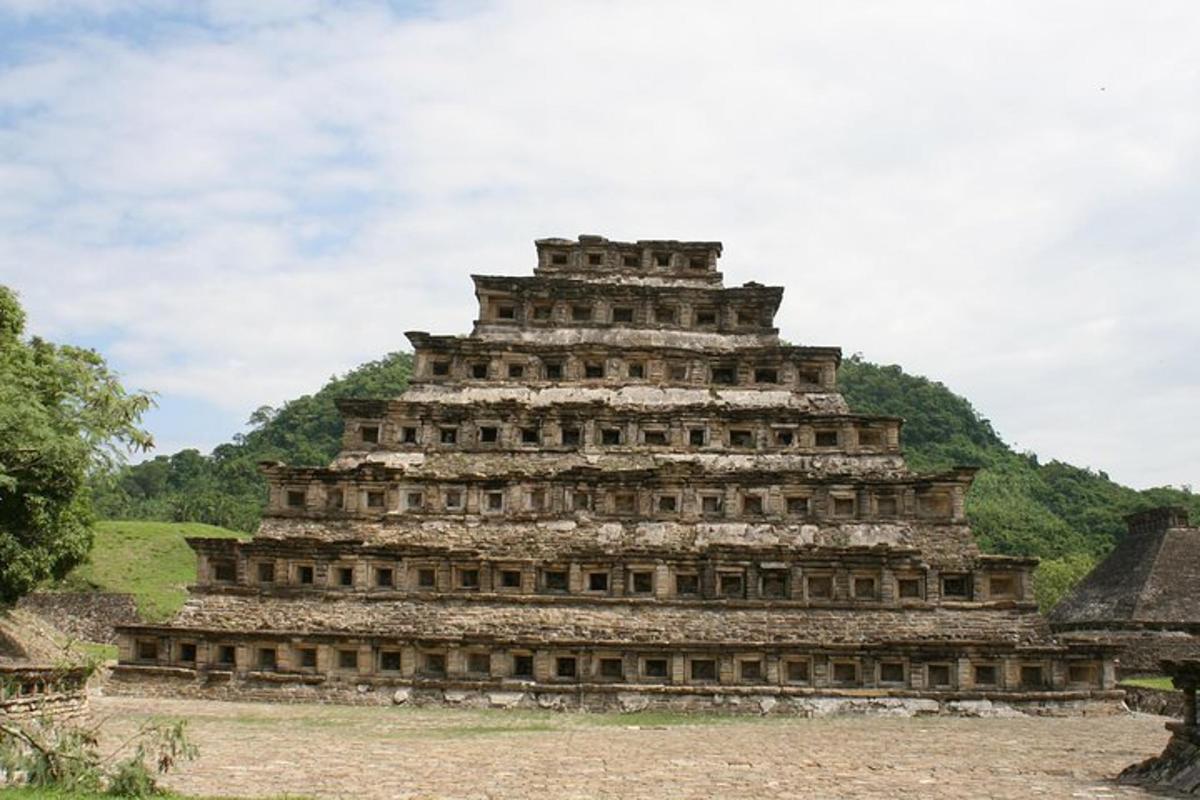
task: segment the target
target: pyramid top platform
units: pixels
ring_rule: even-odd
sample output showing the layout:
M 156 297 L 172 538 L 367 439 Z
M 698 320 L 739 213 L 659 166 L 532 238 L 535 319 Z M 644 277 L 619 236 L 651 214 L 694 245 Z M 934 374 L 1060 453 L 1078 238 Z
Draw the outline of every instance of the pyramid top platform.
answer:
M 615 281 L 645 285 L 704 286 L 721 286 L 723 277 L 717 269 L 717 261 L 722 251 L 722 243 L 713 241 L 642 240 L 634 242 L 611 241 L 601 236 L 582 234 L 576 240 L 553 238 L 535 240 L 539 263 L 534 274 L 540 277 L 568 277 L 572 279 L 611 283 Z

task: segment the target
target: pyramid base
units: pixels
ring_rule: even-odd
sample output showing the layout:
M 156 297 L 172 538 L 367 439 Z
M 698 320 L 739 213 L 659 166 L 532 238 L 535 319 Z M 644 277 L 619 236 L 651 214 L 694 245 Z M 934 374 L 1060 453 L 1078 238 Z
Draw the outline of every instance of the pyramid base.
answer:
M 313 675 L 262 672 L 241 674 L 224 671 L 199 671 L 185 668 L 123 665 L 114 668 L 105 689 L 105 694 L 221 700 L 426 707 L 434 706 L 617 713 L 649 711 L 679 713 L 713 713 L 817 717 L 866 714 L 903 717 L 941 715 L 976 717 L 1098 715 L 1122 713 L 1123 691 L 955 692 L 860 689 L 851 690 L 817 689 L 755 685 L 692 686 L 651 686 L 628 684 L 578 684 L 567 686 L 508 680 L 481 682 L 395 680 L 363 682 L 332 682 Z

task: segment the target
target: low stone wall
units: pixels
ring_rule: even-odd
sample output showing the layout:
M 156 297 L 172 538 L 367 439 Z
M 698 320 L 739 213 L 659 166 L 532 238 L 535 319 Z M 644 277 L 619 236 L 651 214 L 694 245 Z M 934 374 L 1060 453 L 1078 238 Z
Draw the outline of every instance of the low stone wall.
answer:
M 706 691 L 690 687 L 642 687 L 589 684 L 550 687 L 518 683 L 496 687 L 455 683 L 327 684 L 317 676 L 277 675 L 235 679 L 229 672 L 198 673 L 189 669 L 162 667 L 115 666 L 103 691 L 109 695 L 187 697 L 222 700 L 369 705 L 444 705 L 471 708 L 542 709 L 589 712 L 634 712 L 648 710 L 689 713 L 774 714 L 813 717 L 855 714 L 877 714 L 895 716 L 954 715 L 979 717 L 1104 714 L 1121 712 L 1122 691 L 1007 693 L 993 696 L 977 693 L 889 693 L 762 687 L 728 687 Z
M 79 667 L 65 669 L 46 666 L 22 665 L 0 665 L 0 719 L 22 720 L 46 717 L 53 717 L 58 720 L 73 719 L 86 715 L 88 710 L 87 693 L 87 669 Z
M 120 625 L 135 624 L 141 621 L 133 595 L 116 593 L 88 592 L 36 592 L 26 596 L 20 600 L 17 607 L 35 614 L 43 618 L 59 631 L 75 639 L 110 644 L 116 642 L 115 627 Z
M 1097 628 L 1093 629 L 1063 630 L 1060 625 L 1056 630 L 1056 637 L 1069 644 L 1099 643 L 1121 647 L 1117 662 L 1117 673 L 1120 678 L 1161 674 L 1159 663 L 1165 659 L 1175 660 L 1200 659 L 1200 634 L 1188 631 L 1135 629 L 1115 630 Z
M 1159 663 L 1165 659 L 1173 660 L 1194 659 L 1200 658 L 1200 636 L 1177 632 L 1155 632 L 1132 633 L 1117 641 L 1127 648 L 1120 656 L 1119 673 L 1123 675 L 1144 674 L 1160 674 Z
M 1183 692 L 1132 686 L 1123 686 L 1126 694 L 1125 702 L 1127 707 L 1133 711 L 1181 719 L 1183 715 L 1184 701 Z

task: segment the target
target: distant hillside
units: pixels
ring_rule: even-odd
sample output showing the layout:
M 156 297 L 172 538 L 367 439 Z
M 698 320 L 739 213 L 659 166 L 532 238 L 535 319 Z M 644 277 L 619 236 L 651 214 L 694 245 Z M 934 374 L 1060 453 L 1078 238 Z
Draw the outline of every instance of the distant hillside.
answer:
M 368 362 L 340 377 L 334 376 L 315 394 L 298 397 L 279 408 L 261 407 L 250 417 L 250 433 L 235 435 L 231 442 L 217 446 L 209 456 L 192 449 L 158 457 L 98 478 L 92 486 L 96 513 L 103 518 L 202 522 L 241 531 L 255 530 L 266 498 L 266 484 L 258 470 L 258 462 L 276 460 L 296 465 L 325 465 L 336 455 L 341 442 L 342 422 L 334 400 L 349 397 L 372 398 L 397 396 L 407 385 L 413 361 L 409 353 L 392 353 L 377 361 Z
M 1104 555 L 1125 532 L 1124 514 L 1154 505 L 1175 504 L 1188 507 L 1194 516 L 1200 515 L 1200 496 L 1170 487 L 1138 491 L 1113 482 L 1107 475 L 1054 460 L 1042 465 L 1035 454 L 1013 452 L 966 399 L 956 395 L 940 383 L 904 373 L 898 365 L 879 366 L 855 356 L 844 361 L 840 373 L 841 387 L 851 407 L 860 412 L 897 415 L 906 419 L 902 437 L 909 462 L 914 469 L 931 470 L 960 464 L 982 466 L 967 499 L 967 514 L 981 547 L 995 553 L 1037 556 L 1043 560 L 1036 576 L 1036 590 L 1043 609 L 1048 609 Z
M 970 403 L 941 384 L 906 373 L 899 366 L 879 366 L 855 356 L 844 360 L 838 380 L 849 403 L 858 412 L 897 415 L 906 419 L 903 437 L 906 454 L 914 469 L 929 470 L 958 465 L 977 465 L 983 467 L 968 498 L 968 515 L 982 547 L 991 552 L 1042 557 L 1045 561 L 1039 573 L 1039 596 L 1049 605 L 1125 532 L 1121 516 L 1137 509 L 1167 503 L 1185 505 L 1200 519 L 1200 497 L 1170 487 L 1139 492 L 1112 482 L 1107 475 L 1055 461 L 1043 464 L 1033 454 L 1014 452 Z M 265 484 L 256 468 L 261 459 L 313 465 L 326 464 L 338 451 L 342 424 L 333 402 L 339 397 L 392 397 L 406 387 L 412 367 L 410 354 L 394 353 L 330 380 L 319 392 L 292 400 L 279 409 L 263 407 L 251 417 L 252 430 L 205 456 L 192 449 L 124 468 L 93 487 L 98 512 L 102 517 L 204 522 L 241 531 L 253 531 L 265 500 Z
M 1163 488 L 1138 491 L 1113 482 L 1107 475 L 1056 461 L 1041 464 L 1035 454 L 1013 452 L 966 399 L 954 394 L 942 384 L 904 373 L 899 366 L 879 366 L 854 357 L 844 360 L 840 373 L 841 387 L 851 407 L 860 412 L 904 416 L 903 443 L 910 463 L 915 469 L 928 470 L 960 464 L 983 467 L 968 497 L 968 514 L 982 546 L 993 552 L 1055 558 L 1079 553 L 1095 557 L 1107 552 L 1126 529 L 1122 517 L 1135 510 L 1161 504 L 1179 504 L 1200 514 L 1200 496 L 1177 489 Z

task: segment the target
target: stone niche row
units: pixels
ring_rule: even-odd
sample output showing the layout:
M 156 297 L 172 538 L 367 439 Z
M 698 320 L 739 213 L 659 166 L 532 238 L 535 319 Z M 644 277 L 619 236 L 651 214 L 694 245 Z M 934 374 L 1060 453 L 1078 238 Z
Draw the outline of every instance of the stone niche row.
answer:
M 758 334 L 774 331 L 774 311 L 770 308 L 744 302 L 726 301 L 695 303 L 664 297 L 660 299 L 626 299 L 583 297 L 571 300 L 558 300 L 548 293 L 541 297 L 520 297 L 506 294 L 488 293 L 480 295 L 480 321 L 490 326 L 508 326 L 533 329 L 546 328 L 593 327 L 666 329 L 690 332 L 732 334 Z
M 835 689 L 858 689 L 951 691 L 1083 691 L 1115 688 L 1115 678 L 1100 659 L 1083 654 L 1068 658 L 1037 655 L 955 652 L 947 646 L 931 654 L 895 653 L 762 652 L 748 647 L 744 650 L 688 649 L 678 650 L 594 648 L 418 646 L 403 642 L 381 643 L 351 639 L 333 643 L 297 639 L 242 641 L 213 634 L 192 638 L 179 634 L 171 636 L 121 636 L 121 662 L 127 664 L 237 673 L 247 676 L 265 672 L 273 678 L 289 673 L 354 684 L 375 679 L 413 681 L 516 682 L 548 684 L 615 683 L 632 685 L 729 686 L 772 685 Z
M 719 242 L 688 242 L 666 241 L 617 242 L 594 236 L 584 236 L 577 243 L 569 240 L 540 240 L 536 242 L 538 258 L 537 271 L 549 273 L 566 272 L 602 273 L 606 271 L 652 275 L 715 279 L 717 261 L 723 248 Z
M 387 482 L 371 480 L 288 479 L 286 471 L 270 480 L 269 512 L 279 515 L 324 516 L 343 514 L 371 517 L 393 515 L 512 518 L 560 517 L 567 514 L 628 520 L 701 522 L 722 520 L 746 523 L 795 523 L 918 520 L 934 522 L 962 521 L 963 515 L 963 486 L 958 484 L 923 486 L 900 484 L 883 488 L 842 485 L 741 485 L 715 477 L 681 480 L 677 485 L 661 478 L 639 484 L 635 480 L 604 486 L 582 481 L 507 482 L 497 479 Z
M 471 409 L 469 418 L 464 420 L 464 410 L 430 405 L 422 417 L 398 415 L 383 419 L 347 418 L 343 436 L 343 449 L 354 451 L 382 449 L 416 450 L 565 450 L 626 448 L 631 450 L 701 452 L 810 452 L 816 454 L 875 454 L 900 452 L 900 420 L 827 417 L 812 423 L 771 422 L 768 417 L 752 420 L 726 420 L 686 414 L 675 418 L 606 412 L 575 416 L 553 413 L 537 416 L 491 413 L 485 408 Z
M 78 691 L 83 690 L 87 677 L 86 670 L 82 668 L 57 668 L 12 664 L 14 665 L 0 665 L 0 703 L 16 698 L 40 696 Z
M 542 563 L 440 558 L 327 555 L 281 556 L 242 547 L 235 552 L 202 551 L 197 570 L 201 586 L 243 585 L 271 591 L 279 587 L 324 591 L 570 596 L 595 599 L 613 597 L 671 600 L 773 600 L 830 607 L 931 605 L 945 602 L 1032 602 L 1032 585 L 1026 564 L 997 565 L 987 569 L 941 571 L 915 562 L 881 567 L 878 556 L 843 565 L 831 559 L 804 561 L 693 560 L 664 563 L 651 560 L 589 560 Z
M 576 347 L 573 352 L 533 354 L 501 349 L 479 353 L 417 350 L 413 380 L 429 382 L 472 382 L 529 384 L 638 385 L 663 385 L 689 387 L 734 387 L 760 389 L 816 391 L 834 391 L 836 386 L 836 361 L 832 359 L 819 361 L 792 361 L 781 358 L 740 361 L 736 356 L 699 358 L 624 351 L 616 354 L 603 349 L 591 352 Z
M 85 667 L 38 666 L 11 664 L 0 664 L 0 722 L 8 720 L 40 720 L 51 717 L 64 720 L 83 715 L 87 712 L 87 696 L 86 687 L 90 670 Z

